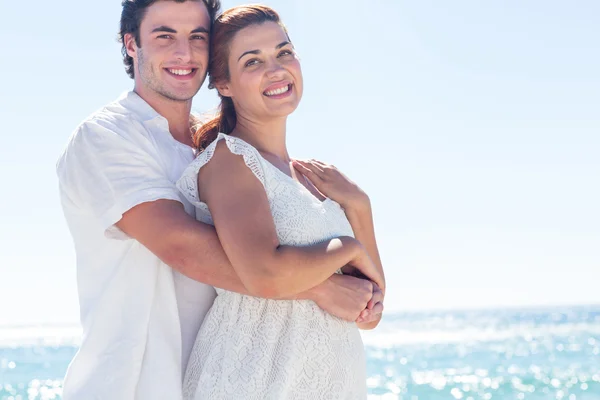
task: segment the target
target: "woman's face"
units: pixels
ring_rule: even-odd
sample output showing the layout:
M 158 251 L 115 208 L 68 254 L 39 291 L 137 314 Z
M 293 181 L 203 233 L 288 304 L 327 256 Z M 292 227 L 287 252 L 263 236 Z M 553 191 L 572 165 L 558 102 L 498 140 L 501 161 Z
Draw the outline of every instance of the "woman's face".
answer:
M 270 21 L 259 25 L 254 25 L 244 28 L 235 35 L 230 45 L 229 59 L 230 81 L 216 85 L 222 95 L 232 98 L 235 105 L 238 117 L 254 120 L 261 120 L 287 116 L 297 108 L 302 95 L 303 86 L 301 69 L 300 64 L 292 45 L 283 29 L 279 24 Z

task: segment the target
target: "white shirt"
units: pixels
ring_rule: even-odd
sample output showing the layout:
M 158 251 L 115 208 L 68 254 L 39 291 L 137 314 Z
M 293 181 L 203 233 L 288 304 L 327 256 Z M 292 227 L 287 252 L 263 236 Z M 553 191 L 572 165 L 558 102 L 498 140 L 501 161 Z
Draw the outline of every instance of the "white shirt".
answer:
M 94 114 L 81 124 L 71 137 L 57 164 L 61 200 L 65 216 L 75 244 L 78 288 L 83 336 L 81 347 L 71 363 L 64 381 L 63 398 L 67 400 L 104 399 L 181 399 L 182 374 L 201 323 L 216 296 L 213 288 L 185 277 L 173 270 L 137 241 L 129 237 L 115 226 L 125 212 L 141 203 L 164 199 L 180 201 L 190 215 L 194 216 L 194 208 L 176 188 L 175 183 L 194 156 L 193 149 L 175 140 L 169 132 L 168 122 L 134 92 L 129 92 Z

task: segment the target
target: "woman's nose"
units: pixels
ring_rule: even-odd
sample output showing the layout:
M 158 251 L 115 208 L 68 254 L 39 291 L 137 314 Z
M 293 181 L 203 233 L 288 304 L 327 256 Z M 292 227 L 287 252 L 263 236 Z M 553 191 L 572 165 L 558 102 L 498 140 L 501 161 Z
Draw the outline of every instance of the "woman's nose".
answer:
M 267 67 L 267 74 L 270 78 L 272 76 L 274 77 L 279 76 L 283 74 L 285 70 L 281 64 L 278 60 L 272 60 L 268 62 Z

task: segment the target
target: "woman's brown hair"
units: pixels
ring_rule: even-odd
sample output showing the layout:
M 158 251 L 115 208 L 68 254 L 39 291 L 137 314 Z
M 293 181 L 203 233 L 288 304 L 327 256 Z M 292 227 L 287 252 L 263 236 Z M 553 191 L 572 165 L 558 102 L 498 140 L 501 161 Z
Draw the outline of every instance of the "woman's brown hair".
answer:
M 230 73 L 228 64 L 231 42 L 237 33 L 241 30 L 252 25 L 262 24 L 269 21 L 279 23 L 287 34 L 287 30 L 283 25 L 277 12 L 269 7 L 262 5 L 244 5 L 231 8 L 222 13 L 215 21 L 212 26 L 210 44 L 211 51 L 208 71 L 209 77 L 209 88 L 213 90 L 218 82 L 228 82 L 230 78 Z M 236 113 L 232 99 L 219 94 L 220 100 L 216 116 L 203 124 L 193 135 L 194 146 L 201 151 L 216 139 L 219 132 L 227 134 L 231 133 L 235 127 L 237 122 Z

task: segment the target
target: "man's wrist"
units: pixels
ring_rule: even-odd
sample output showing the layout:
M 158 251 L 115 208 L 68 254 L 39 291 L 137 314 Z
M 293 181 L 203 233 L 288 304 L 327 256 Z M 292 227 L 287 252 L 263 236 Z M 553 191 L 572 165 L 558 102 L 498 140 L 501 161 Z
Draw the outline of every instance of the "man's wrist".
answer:
M 318 304 L 322 299 L 329 285 L 329 278 L 327 280 L 320 284 L 297 295 L 295 300 L 311 300 Z

